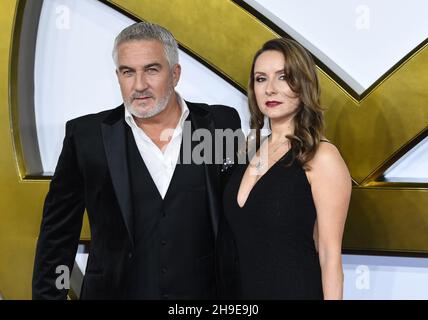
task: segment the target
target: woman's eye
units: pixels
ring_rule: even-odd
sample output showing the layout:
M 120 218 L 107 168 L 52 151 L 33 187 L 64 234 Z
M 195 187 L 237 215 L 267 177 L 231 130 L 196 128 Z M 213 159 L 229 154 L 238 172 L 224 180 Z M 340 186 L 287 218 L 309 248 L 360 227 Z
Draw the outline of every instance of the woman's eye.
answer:
M 262 82 L 266 79 L 263 77 L 257 77 L 256 80 L 256 82 Z
M 280 75 L 279 79 L 282 80 L 287 80 L 287 78 L 285 74 L 281 74 L 283 75 Z

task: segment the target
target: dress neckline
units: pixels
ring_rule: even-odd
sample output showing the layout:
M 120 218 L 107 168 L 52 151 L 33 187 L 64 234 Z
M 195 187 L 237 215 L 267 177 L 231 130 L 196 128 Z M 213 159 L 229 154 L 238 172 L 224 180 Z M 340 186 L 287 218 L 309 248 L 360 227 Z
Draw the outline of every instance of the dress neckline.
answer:
M 242 182 L 249 165 L 250 164 L 252 159 L 249 161 L 245 167 L 244 172 L 240 180 L 238 187 L 237 196 L 236 194 L 235 200 L 239 208 L 242 209 L 245 207 L 253 191 L 258 185 L 261 180 L 272 171 L 273 168 L 279 163 L 291 152 L 291 148 L 286 152 L 274 163 L 269 167 L 265 173 L 258 178 L 248 193 L 247 197 L 246 198 L 242 207 L 240 205 L 238 201 L 238 196 L 241 188 Z

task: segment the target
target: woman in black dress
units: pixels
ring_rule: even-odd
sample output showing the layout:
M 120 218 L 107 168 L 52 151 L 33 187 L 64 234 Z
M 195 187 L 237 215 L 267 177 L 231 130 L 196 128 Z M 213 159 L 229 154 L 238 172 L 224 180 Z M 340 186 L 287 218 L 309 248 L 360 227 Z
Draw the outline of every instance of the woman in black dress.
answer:
M 251 70 L 248 94 L 251 117 L 251 132 L 248 137 L 248 163 L 236 167 L 224 191 L 224 203 L 225 217 L 234 238 L 236 248 L 240 298 L 249 299 L 341 299 L 343 292 L 343 274 L 341 258 L 341 244 L 351 191 L 351 180 L 347 167 L 335 146 L 323 138 L 323 112 L 319 100 L 320 92 L 315 65 L 310 55 L 297 42 L 287 39 L 274 39 L 266 43 L 255 55 Z M 261 138 L 260 130 L 263 126 L 265 117 L 269 118 L 271 133 L 266 139 Z

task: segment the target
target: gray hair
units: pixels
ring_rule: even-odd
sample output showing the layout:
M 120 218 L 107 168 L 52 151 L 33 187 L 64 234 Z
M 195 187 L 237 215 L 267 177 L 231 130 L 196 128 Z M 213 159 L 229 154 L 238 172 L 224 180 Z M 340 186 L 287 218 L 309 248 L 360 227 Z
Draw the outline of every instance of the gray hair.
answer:
M 146 40 L 155 40 L 159 41 L 163 44 L 165 55 L 171 69 L 174 65 L 178 64 L 178 46 L 176 41 L 174 37 L 171 32 L 161 26 L 152 23 L 144 22 L 140 22 L 129 26 L 121 31 L 115 40 L 113 50 L 113 59 L 117 67 L 118 64 L 118 46 L 123 43 L 131 41 Z

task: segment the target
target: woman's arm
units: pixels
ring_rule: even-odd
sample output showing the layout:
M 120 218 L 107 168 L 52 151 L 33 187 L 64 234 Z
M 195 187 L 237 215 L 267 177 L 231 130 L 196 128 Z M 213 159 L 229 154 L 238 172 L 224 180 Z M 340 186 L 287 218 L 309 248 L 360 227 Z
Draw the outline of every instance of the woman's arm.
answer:
M 341 254 L 342 242 L 343 233 L 349 204 L 352 187 L 352 181 L 349 172 L 345 163 L 336 147 L 329 143 L 321 143 L 314 158 L 309 163 L 310 169 L 307 173 L 308 180 L 311 185 L 312 194 L 317 212 L 317 229 L 315 233 L 322 274 L 322 280 L 324 299 L 343 299 L 343 274 Z

